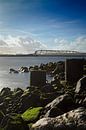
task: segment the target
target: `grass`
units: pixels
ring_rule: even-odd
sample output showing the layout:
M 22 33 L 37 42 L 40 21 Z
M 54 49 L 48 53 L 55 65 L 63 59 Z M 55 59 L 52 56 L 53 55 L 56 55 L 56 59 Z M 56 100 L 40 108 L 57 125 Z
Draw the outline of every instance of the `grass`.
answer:
M 42 110 L 42 107 L 37 107 L 35 108 L 30 108 L 25 111 L 22 115 L 22 117 L 24 121 L 33 122 L 37 120 L 41 110 Z

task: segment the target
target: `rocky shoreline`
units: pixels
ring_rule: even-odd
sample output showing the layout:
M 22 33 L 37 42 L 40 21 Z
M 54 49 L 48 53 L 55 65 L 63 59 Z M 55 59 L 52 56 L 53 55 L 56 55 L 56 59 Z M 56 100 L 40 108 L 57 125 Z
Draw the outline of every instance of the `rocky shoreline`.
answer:
M 62 61 L 63 62 L 42 64 L 39 66 L 30 67 L 29 69 L 38 70 L 45 70 L 47 74 L 49 74 L 54 79 L 49 82 L 50 83 L 47 82 L 45 86 L 30 86 L 28 87 L 24 90 L 20 88 L 15 88 L 17 89 L 12 90 L 9 88 L 3 88 L 0 92 L 0 130 L 73 130 L 85 130 L 86 128 L 86 77 L 82 77 L 77 83 L 71 85 L 62 81 L 64 81 L 64 62 Z

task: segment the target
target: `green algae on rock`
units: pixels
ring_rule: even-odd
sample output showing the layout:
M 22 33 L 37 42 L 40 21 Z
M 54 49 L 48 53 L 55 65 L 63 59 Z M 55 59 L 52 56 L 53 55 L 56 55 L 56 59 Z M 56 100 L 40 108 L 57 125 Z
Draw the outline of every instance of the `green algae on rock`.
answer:
M 25 111 L 22 115 L 23 120 L 29 122 L 33 122 L 37 120 L 39 116 L 40 112 L 42 109 L 42 107 L 37 107 L 33 108 L 30 108 Z

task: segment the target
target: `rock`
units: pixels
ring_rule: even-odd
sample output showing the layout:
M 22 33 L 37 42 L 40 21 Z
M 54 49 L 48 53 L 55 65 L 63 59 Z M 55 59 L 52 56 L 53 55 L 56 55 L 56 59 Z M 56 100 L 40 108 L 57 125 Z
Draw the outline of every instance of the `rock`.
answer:
M 63 87 L 61 83 L 60 82 L 59 76 L 60 75 L 56 74 L 51 81 L 51 85 L 54 87 L 57 87 L 58 90 L 61 90 Z
M 39 69 L 38 65 L 35 65 L 34 68 L 34 70 L 38 70 Z
M 50 84 L 48 83 L 41 88 L 42 92 L 49 93 L 51 93 L 55 91 L 53 86 Z
M 29 67 L 29 71 L 34 70 L 34 68 L 35 67 L 31 66 Z
M 0 125 L 0 128 L 2 128 L 6 130 L 28 130 L 28 127 L 27 126 L 19 114 L 13 113 L 9 113 L 11 114 L 7 114 L 3 119 Z
M 8 73 L 20 73 L 18 71 L 12 68 L 10 68 L 10 72 Z
M 85 97 L 82 104 L 85 108 L 86 106 L 86 97 Z
M 86 128 L 86 109 L 83 107 L 79 107 L 81 108 L 78 108 L 74 110 L 68 112 L 60 116 L 58 116 L 54 118 L 49 118 L 51 117 L 45 118 L 43 118 L 39 120 L 34 124 L 32 125 L 32 129 L 30 130 L 85 130 Z
M 65 65 L 63 61 L 59 61 L 61 62 L 58 62 L 55 69 L 54 70 L 53 72 L 52 70 L 52 74 L 58 74 L 64 72 Z
M 36 122 L 39 117 L 40 113 L 42 109 L 42 107 L 39 107 L 33 108 L 32 107 L 28 109 L 21 115 L 23 119 L 23 120 L 29 123 L 31 123 Z
M 1 110 L 0 113 L 0 124 L 1 122 L 4 117 L 4 114 Z
M 70 110 L 74 107 L 74 102 L 72 97 L 68 94 L 63 94 L 65 95 L 62 95 L 53 100 L 52 102 L 45 106 L 45 110 L 44 111 L 45 115 L 44 117 L 46 117 L 46 116 L 49 117 L 54 117 L 62 114 Z
M 5 102 L 2 102 L 0 105 L 0 110 L 4 112 L 5 114 L 6 110 L 6 107 L 9 105 Z
M 22 95 L 24 91 L 22 89 L 18 88 L 16 89 L 14 89 L 14 91 L 12 95 L 12 96 L 16 98 L 21 96 Z
M 76 86 L 75 93 L 80 93 L 78 94 L 82 93 L 86 93 L 86 76 L 83 77 L 78 81 Z
M 21 72 L 25 72 L 25 73 L 29 72 L 29 71 L 28 67 L 21 67 L 20 70 Z
M 23 89 L 19 88 L 15 88 L 14 91 L 15 92 L 19 91 L 24 92 Z
M 60 76 L 56 74 L 51 81 L 51 85 L 54 84 L 60 84 L 59 77 Z
M 11 94 L 11 89 L 7 87 L 5 89 L 4 87 L 1 91 L 1 94 L 0 95 L 3 96 L 3 97 Z
M 34 92 L 32 93 L 26 92 L 26 94 L 24 93 L 21 97 L 21 105 L 22 103 L 21 108 L 22 113 L 23 112 L 29 108 L 32 107 L 42 106 L 40 104 L 40 95 L 38 93 Z

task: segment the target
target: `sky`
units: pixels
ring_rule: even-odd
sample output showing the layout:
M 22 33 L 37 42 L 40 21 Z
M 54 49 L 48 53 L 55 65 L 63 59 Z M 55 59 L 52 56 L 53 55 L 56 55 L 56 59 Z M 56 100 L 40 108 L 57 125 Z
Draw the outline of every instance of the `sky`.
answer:
M 41 49 L 46 50 L 50 49 L 55 50 L 71 50 L 75 51 L 86 52 L 86 0 L 0 0 L 0 54 L 18 54 L 25 53 L 23 54 L 32 53 L 36 50 L 40 50 Z

